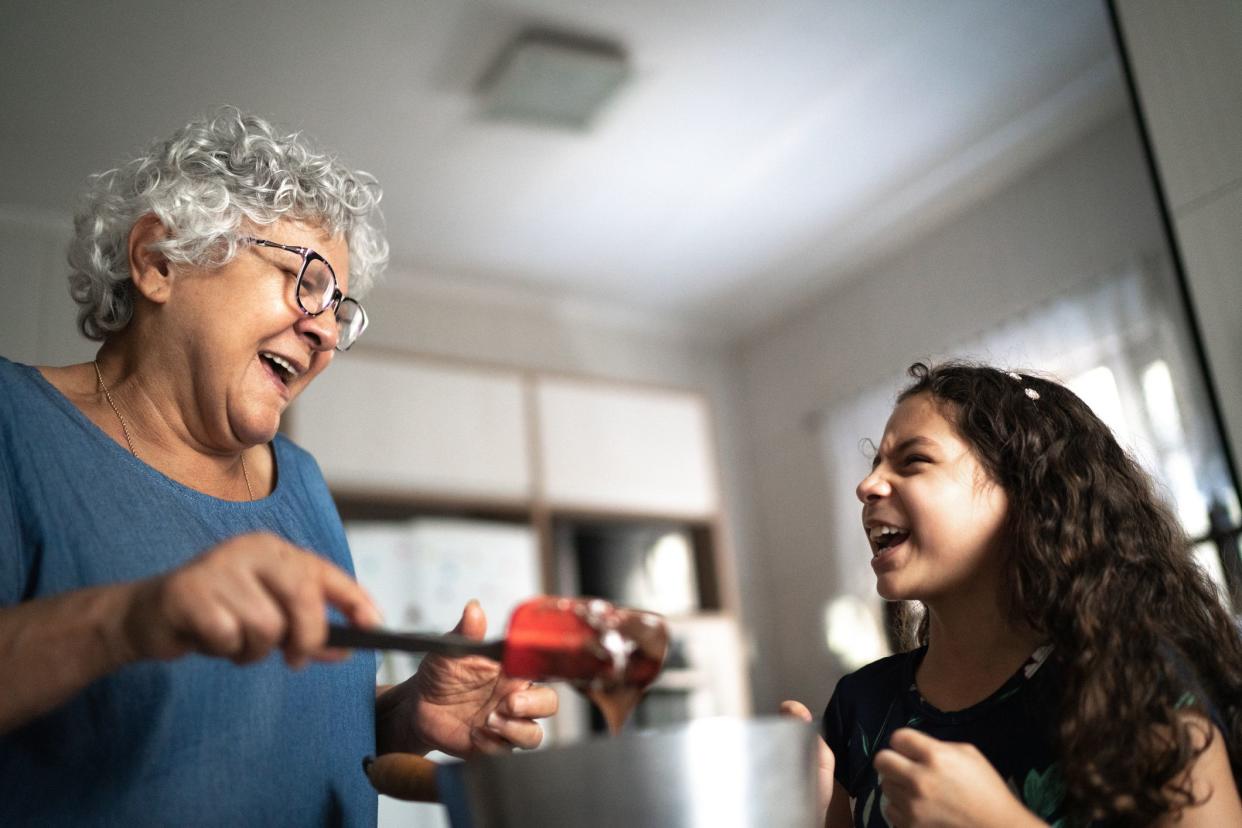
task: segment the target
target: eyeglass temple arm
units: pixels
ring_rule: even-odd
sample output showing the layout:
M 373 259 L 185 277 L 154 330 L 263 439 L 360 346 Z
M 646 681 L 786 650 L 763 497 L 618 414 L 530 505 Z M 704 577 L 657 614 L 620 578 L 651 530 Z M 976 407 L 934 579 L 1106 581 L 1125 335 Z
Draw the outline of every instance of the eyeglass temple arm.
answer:
M 284 250 L 288 252 L 293 252 L 304 257 L 310 252 L 312 252 L 310 248 L 300 246 L 286 245 L 255 237 L 244 237 L 244 240 L 257 245 L 269 247 Z

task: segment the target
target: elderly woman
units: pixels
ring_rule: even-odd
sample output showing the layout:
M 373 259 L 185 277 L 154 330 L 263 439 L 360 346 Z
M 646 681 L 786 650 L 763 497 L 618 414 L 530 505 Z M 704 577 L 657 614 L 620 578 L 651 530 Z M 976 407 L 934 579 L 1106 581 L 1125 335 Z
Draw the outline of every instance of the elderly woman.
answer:
M 75 222 L 70 279 L 83 333 L 103 343 L 94 362 L 56 368 L 19 365 L 0 359 L 0 779 L 0 824 L 369 825 L 376 820 L 376 798 L 359 764 L 373 752 L 441 750 L 458 755 L 537 745 L 543 732 L 534 719 L 556 711 L 554 691 L 505 678 L 489 660 L 428 658 L 414 678 L 394 688 L 376 688 L 374 658 L 325 648 L 329 612 L 360 626 L 378 623 L 377 609 L 355 580 L 341 523 L 315 460 L 277 432 L 283 410 L 366 329 L 367 316 L 355 298 L 373 283 L 388 254 L 378 223 L 379 188 L 373 179 L 231 108 L 189 125 L 129 164 L 96 177 Z M 486 620 L 472 602 L 457 630 L 482 638 Z

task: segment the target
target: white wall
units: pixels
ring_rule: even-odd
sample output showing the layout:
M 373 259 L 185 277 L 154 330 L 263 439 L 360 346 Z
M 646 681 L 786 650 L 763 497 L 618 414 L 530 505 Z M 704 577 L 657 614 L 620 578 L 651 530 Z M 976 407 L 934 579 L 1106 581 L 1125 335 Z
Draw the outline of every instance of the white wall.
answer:
M 1224 425 L 1236 463 L 1242 463 L 1242 371 L 1242 325 L 1239 320 L 1242 298 L 1242 102 L 1238 80 L 1242 75 L 1242 4 L 1234 0 L 1204 0 L 1191 4 L 1172 4 L 1158 0 L 1120 0 L 1117 9 L 1173 223 L 1214 384 L 1219 395 Z
M 68 216 L 0 204 L 0 295 L 4 296 L 7 310 L 0 318 L 0 355 L 15 361 L 63 364 L 91 359 L 97 346 L 76 332 L 76 308 L 68 292 L 65 249 L 72 232 L 71 220 Z
M 1012 185 L 889 260 L 875 265 L 786 321 L 749 341 L 741 350 L 743 394 L 749 423 L 758 516 L 756 553 L 771 580 L 769 598 L 752 617 L 763 632 L 764 668 L 782 677 L 783 687 L 757 687 L 756 709 L 775 704 L 783 696 L 800 697 L 814 709 L 825 704 L 841 672 L 824 645 L 823 608 L 835 589 L 829 487 L 854 486 L 857 481 L 830 480 L 812 419 L 834 404 L 901 372 L 911 361 L 935 355 L 1021 309 L 1165 246 L 1134 126 L 1127 115 L 1087 136 Z M 858 438 L 879 436 L 883 422 Z

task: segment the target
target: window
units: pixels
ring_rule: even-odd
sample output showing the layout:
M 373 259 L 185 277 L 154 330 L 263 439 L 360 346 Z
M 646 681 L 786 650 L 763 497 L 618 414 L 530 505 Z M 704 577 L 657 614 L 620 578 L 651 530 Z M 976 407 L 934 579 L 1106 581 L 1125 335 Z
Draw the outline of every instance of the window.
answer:
M 1208 535 L 1239 524 L 1242 514 L 1208 402 L 1197 362 L 1193 359 L 1180 302 L 1167 269 L 1155 261 L 1135 265 L 999 322 L 986 332 L 934 356 L 937 361 L 950 358 L 975 359 L 1003 367 L 1044 372 L 1063 381 L 1088 404 L 1161 487 L 1189 537 L 1200 539 L 1194 548 L 1197 559 L 1225 597 L 1230 595 L 1226 570 L 1242 574 L 1236 538 L 1212 543 Z M 873 632 L 882 615 L 869 571 L 858 564 L 866 542 L 856 528 L 857 505 L 852 487 L 866 472 L 870 461 L 859 448 L 860 438 L 874 437 L 890 411 L 895 390 L 905 385 L 905 376 L 897 376 L 824 415 L 820 425 L 837 526 L 833 539 L 842 594 L 867 601 L 872 611 L 841 611 L 835 597 L 825 610 L 825 623 L 852 625 L 856 640 L 871 641 L 879 656 L 884 651 Z M 841 631 L 826 630 L 830 640 L 842 640 Z

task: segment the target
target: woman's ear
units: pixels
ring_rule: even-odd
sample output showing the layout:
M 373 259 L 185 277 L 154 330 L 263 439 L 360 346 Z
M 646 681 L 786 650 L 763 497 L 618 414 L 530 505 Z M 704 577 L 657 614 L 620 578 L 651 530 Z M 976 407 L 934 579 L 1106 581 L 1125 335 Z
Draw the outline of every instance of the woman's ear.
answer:
M 172 275 L 169 261 L 154 245 L 168 238 L 169 234 L 167 229 L 153 213 L 146 213 L 137 220 L 131 230 L 128 241 L 128 255 L 131 277 L 135 290 L 150 302 L 161 303 L 166 302 L 172 287 Z

